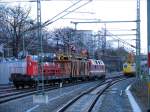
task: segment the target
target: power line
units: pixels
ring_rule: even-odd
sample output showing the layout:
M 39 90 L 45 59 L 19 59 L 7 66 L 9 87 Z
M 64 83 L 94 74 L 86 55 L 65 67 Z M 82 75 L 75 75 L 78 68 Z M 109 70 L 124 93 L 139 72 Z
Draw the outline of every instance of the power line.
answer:
M 64 13 L 66 11 L 74 6 L 82 1 L 83 0 L 80 0 L 78 1 L 67 8 L 61 12 L 57 14 L 57 15 L 53 17 L 49 20 L 48 20 L 41 25 L 41 27 L 45 27 L 48 26 L 48 25 L 53 23 L 62 18 L 71 13 L 80 8 L 84 6 L 90 2 L 91 2 L 91 0 L 87 0 L 89 1 L 76 8 L 69 12 L 68 12 L 60 17 L 56 19 L 55 19 L 55 18 L 60 15 Z M 35 27 L 29 28 L 27 31 L 33 30 L 34 30 L 38 28 L 36 25 Z M 52 21 L 54 19 L 56 20 Z M 29 47 L 28 45 L 27 49 Z M 26 32 L 26 31 L 25 31 L 25 32 Z
M 135 31 L 137 30 L 129 29 L 107 29 L 110 31 L 129 31 L 127 32 L 132 31 L 132 32 Z
M 0 3 L 15 3 L 20 2 L 18 3 L 25 2 L 37 2 L 35 0 L 31 0 L 25 1 L 18 0 L 16 1 L 0 1 Z M 42 0 L 42 1 L 43 1 L 44 0 Z
M 48 25 L 53 23 L 60 19 L 61 19 L 67 15 L 71 13 L 84 6 L 90 3 L 91 1 L 92 0 L 87 0 L 89 1 L 85 3 L 78 7 L 77 7 L 69 12 L 56 19 L 52 21 L 53 18 L 49 20 L 48 19 L 48 23 L 44 23 L 43 26 L 43 27 L 48 26 Z
M 43 23 L 44 24 L 42 25 L 47 24 L 57 17 L 58 16 L 62 14 L 66 11 L 73 7 L 82 1 L 83 0 L 80 0 L 76 2 L 62 11 L 53 17 L 49 20 L 47 20 L 47 21 Z M 68 12 L 71 13 L 73 12 Z
M 13 0 L 9 1 L 0 1 L 0 3 L 15 3 L 20 2 L 18 3 L 25 2 L 37 2 L 37 0 L 23 0 L 25 1 L 21 0 Z M 40 0 L 43 1 L 69 1 L 72 2 L 70 0 Z
M 48 25 L 53 23 L 60 19 L 61 19 L 67 15 L 71 13 L 84 6 L 91 2 L 93 0 L 86 0 L 87 2 L 83 4 L 82 5 L 77 7 L 74 9 L 70 11 L 58 18 L 55 17 L 57 17 L 65 12 L 76 5 L 82 1 L 84 0 L 80 0 L 76 2 L 64 10 L 53 17 L 42 24 L 41 27 L 43 27 L 48 26 Z M 34 0 L 31 0 L 27 1 L 10 1 L 10 3 L 15 2 L 37 2 Z M 30 28 L 26 31 L 37 29 L 37 26 L 34 27 Z M 40 0 L 43 1 L 54 1 L 52 0 Z M 0 3 L 2 3 L 1 1 Z M 5 3 L 4 1 L 3 3 Z M 53 20 L 54 19 L 56 20 Z
M 115 35 L 109 32 L 112 36 L 111 37 L 115 39 L 117 39 L 123 43 L 124 43 L 132 47 L 132 48 L 136 48 L 136 47 L 129 43 L 121 39 Z M 135 33 L 134 35 L 136 35 Z M 114 36 L 115 36 L 115 37 L 114 38 Z
M 97 14 L 93 12 L 87 12 L 77 11 L 73 13 L 80 13 L 93 14 Z M 65 12 L 69 12 L 71 11 L 67 11 Z
M 44 22 L 41 26 L 42 27 L 44 27 L 48 25 L 53 23 L 52 20 L 56 18 L 58 16 L 62 14 L 66 11 L 68 10 L 82 1 L 83 0 L 80 0 L 76 2 L 62 11 L 59 13 L 55 15 L 55 16 L 48 20 Z M 28 31 L 37 29 L 37 26 L 33 26 L 35 27 L 32 27 L 25 31 L 23 32 L 27 32 Z M 67 13 L 70 14 L 72 12 Z

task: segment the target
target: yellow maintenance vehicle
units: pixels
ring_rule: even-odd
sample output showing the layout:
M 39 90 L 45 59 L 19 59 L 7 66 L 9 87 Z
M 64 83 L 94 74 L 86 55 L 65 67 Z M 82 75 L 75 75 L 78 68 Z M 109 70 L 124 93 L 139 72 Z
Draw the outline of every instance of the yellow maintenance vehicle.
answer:
M 127 57 L 127 61 L 123 64 L 123 74 L 126 76 L 135 76 L 136 72 L 136 66 L 134 58 L 134 56 L 135 58 L 134 53 L 130 52 L 132 53 L 129 53 Z

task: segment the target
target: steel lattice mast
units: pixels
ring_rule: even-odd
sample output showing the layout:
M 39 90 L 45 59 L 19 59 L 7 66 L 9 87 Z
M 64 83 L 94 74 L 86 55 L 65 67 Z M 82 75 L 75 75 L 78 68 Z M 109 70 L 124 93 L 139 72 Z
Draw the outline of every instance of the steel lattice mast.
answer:
M 137 0 L 137 17 L 136 28 L 137 26 L 136 31 L 136 74 L 138 79 L 141 73 L 140 60 L 141 60 L 140 57 L 141 50 L 140 52 L 141 47 L 140 42 L 140 0 Z
M 39 42 L 38 40 L 39 44 L 38 50 L 39 48 L 38 53 L 39 53 L 38 56 L 38 68 L 39 70 L 41 65 L 42 61 L 43 60 L 39 60 L 40 58 L 40 52 L 42 56 L 43 52 L 43 48 L 42 39 L 43 41 L 42 37 L 42 33 L 41 29 L 42 31 L 41 26 L 41 0 L 37 0 L 37 24 L 38 26 L 37 31 L 37 35 Z M 40 75 L 40 69 L 39 71 L 38 78 L 42 77 L 42 93 L 44 93 L 44 78 L 43 71 L 43 67 L 40 68 L 42 68 L 41 73 Z M 37 88 L 39 92 L 39 78 L 38 80 L 38 88 Z
M 150 0 L 147 0 L 147 33 L 148 47 L 148 111 L 146 112 L 150 112 Z

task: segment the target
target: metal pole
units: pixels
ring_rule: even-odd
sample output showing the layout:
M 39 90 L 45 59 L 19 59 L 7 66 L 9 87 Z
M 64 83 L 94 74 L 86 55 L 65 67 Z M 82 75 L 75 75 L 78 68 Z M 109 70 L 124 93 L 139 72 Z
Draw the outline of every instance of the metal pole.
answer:
M 74 23 L 75 27 L 75 30 L 77 30 L 77 23 Z
M 25 46 L 24 35 L 23 36 L 23 58 L 25 55 Z
M 104 38 L 104 51 L 106 48 L 106 42 L 107 34 L 106 23 L 103 25 L 105 25 Z
M 134 22 L 133 23 L 137 22 L 137 20 L 132 20 L 130 21 L 82 21 L 74 22 L 76 21 L 71 21 L 71 23 L 75 24 L 79 23 L 77 24 L 81 23 L 83 24 L 90 23 L 126 23 L 124 22 L 128 23 L 132 22 L 130 23 Z
M 107 39 L 106 34 L 107 36 L 106 24 L 104 24 L 104 34 L 102 38 L 102 48 L 103 56 L 105 54 L 106 44 L 106 37 Z
M 141 74 L 140 61 L 141 60 L 140 57 L 140 48 L 141 50 L 140 43 L 140 0 L 137 0 L 137 17 L 136 28 L 137 26 L 136 34 L 137 32 L 136 39 L 136 74 L 138 80 Z
M 41 30 L 41 1 L 39 0 L 37 0 L 37 19 L 38 31 L 37 30 L 38 34 L 39 44 L 40 42 L 39 47 L 39 53 L 41 53 L 41 55 L 43 55 L 43 43 L 41 42 L 43 42 Z M 41 67 L 42 71 L 41 69 L 41 74 L 40 73 L 39 71 L 39 76 L 40 78 L 40 74 L 42 77 L 42 89 L 41 93 L 44 93 L 44 79 L 43 70 L 43 66 L 41 66 L 42 64 L 42 58 L 41 56 L 41 60 L 40 60 L 39 60 L 38 64 L 39 62 L 39 70 Z M 39 59 L 40 59 L 40 54 L 38 55 Z M 38 82 L 39 84 L 39 81 Z M 38 88 L 39 90 L 39 87 Z
M 120 46 L 119 42 L 119 38 L 118 40 L 118 50 Z
M 148 47 L 148 112 L 150 112 L 150 0 L 147 0 L 147 33 Z
M 38 57 L 38 74 L 37 79 L 38 77 L 37 82 L 38 82 L 37 89 L 38 93 L 37 94 L 33 96 L 33 102 L 36 103 L 48 103 L 48 95 L 45 94 L 44 89 L 44 80 L 43 67 L 43 63 L 42 65 L 43 59 L 42 60 L 43 52 L 43 44 L 41 30 L 42 26 L 41 28 L 41 4 L 40 2 L 42 1 L 38 0 L 37 1 L 37 26 L 38 24 L 37 34 L 39 42 L 39 46 L 38 50 L 39 50 L 38 54 L 39 52 Z M 41 87 L 42 84 L 42 89 L 39 88 L 40 85 Z M 41 54 L 41 60 L 40 57 L 40 52 Z M 42 81 L 42 82 L 39 81 L 43 80 Z M 40 84 L 41 82 L 41 85 Z

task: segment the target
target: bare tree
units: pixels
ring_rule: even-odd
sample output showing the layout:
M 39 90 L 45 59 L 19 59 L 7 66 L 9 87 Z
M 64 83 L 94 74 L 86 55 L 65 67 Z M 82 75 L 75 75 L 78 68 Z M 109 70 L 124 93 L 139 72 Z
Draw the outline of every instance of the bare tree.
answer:
M 5 6 L 1 5 L 0 6 L 0 27 L 1 25 L 0 30 L 0 44 L 2 44 L 3 42 L 3 44 L 7 42 L 7 38 L 5 38 L 9 36 L 9 35 L 7 27 L 8 27 L 7 22 L 6 23 L 5 18 L 7 18 L 7 10 L 6 12 L 7 8 Z
M 1 43 L 5 44 L 5 48 L 7 47 L 11 48 L 12 52 L 12 56 L 18 57 L 18 53 L 21 51 L 25 50 L 29 52 L 31 54 L 37 54 L 39 50 L 40 44 L 39 45 L 39 40 L 37 36 L 37 29 L 34 27 L 37 27 L 37 22 L 29 17 L 30 12 L 30 8 L 26 9 L 23 8 L 19 6 L 15 7 L 10 7 L 0 6 L 0 43 L 1 46 Z M 47 29 L 42 28 L 43 44 L 44 52 L 48 52 L 51 46 L 47 44 L 49 43 L 47 41 L 49 37 L 49 33 L 47 30 Z M 30 30 L 33 26 L 34 29 Z
M 53 37 L 52 37 L 55 43 L 56 47 L 56 51 L 60 50 L 59 49 L 63 50 L 64 53 L 69 53 L 70 51 L 70 46 L 74 43 L 73 40 L 74 42 L 73 38 L 74 34 L 73 36 L 74 32 L 75 31 L 71 28 L 64 28 L 60 29 L 55 29 L 53 32 Z
M 19 6 L 15 7 L 8 7 L 6 11 L 7 17 L 4 18 L 4 20 L 7 24 L 7 28 L 8 32 L 10 35 L 11 39 L 10 46 L 12 46 L 13 56 L 17 57 L 18 55 L 18 53 L 21 49 L 23 36 L 26 36 L 24 35 L 28 32 L 25 32 L 27 28 L 28 29 L 31 25 L 32 27 L 33 22 L 29 17 L 30 9 L 24 9 Z

